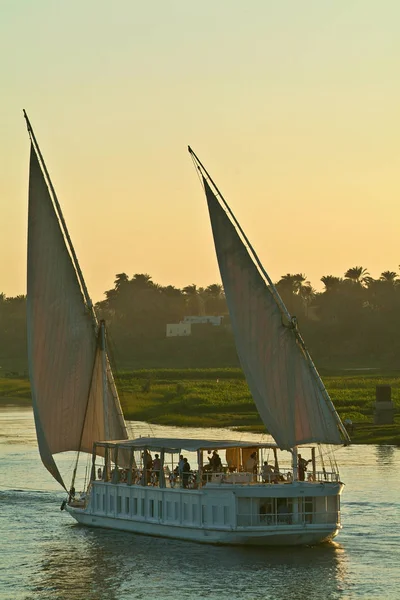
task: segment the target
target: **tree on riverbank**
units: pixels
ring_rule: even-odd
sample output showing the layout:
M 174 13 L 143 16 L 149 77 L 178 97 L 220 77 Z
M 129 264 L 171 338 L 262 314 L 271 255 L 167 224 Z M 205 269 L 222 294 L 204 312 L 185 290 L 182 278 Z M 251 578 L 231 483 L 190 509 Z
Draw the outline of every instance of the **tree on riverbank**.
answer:
M 186 338 L 166 338 L 166 323 L 179 323 L 185 316 L 208 315 L 225 315 L 229 324 L 227 307 L 222 285 L 213 283 L 203 289 L 192 283 L 180 289 L 173 286 L 160 286 L 147 274 L 135 274 L 131 278 L 125 273 L 118 273 L 113 288 L 105 292 L 105 299 L 95 305 L 100 317 L 106 320 L 117 367 L 129 368 L 150 367 L 207 367 L 238 366 L 238 361 L 230 328 L 199 326 L 192 328 L 192 335 Z M 365 267 L 357 266 L 347 270 L 343 278 L 332 275 L 320 277 L 325 289 L 317 293 L 303 273 L 286 274 L 275 284 L 290 313 L 297 316 L 300 326 L 315 362 L 321 366 L 359 366 L 397 367 L 400 354 L 400 281 L 397 272 L 386 270 L 376 279 L 372 278 Z M 0 293 L 0 367 L 6 370 L 22 372 L 26 370 L 26 296 L 9 298 Z

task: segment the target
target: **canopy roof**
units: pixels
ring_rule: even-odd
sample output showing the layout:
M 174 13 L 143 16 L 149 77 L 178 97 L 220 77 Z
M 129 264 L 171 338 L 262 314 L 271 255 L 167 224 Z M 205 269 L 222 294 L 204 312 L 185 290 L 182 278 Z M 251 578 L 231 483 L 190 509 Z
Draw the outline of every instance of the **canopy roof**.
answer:
M 165 438 L 142 437 L 132 440 L 101 441 L 96 443 L 97 447 L 101 446 L 130 448 L 139 449 L 147 449 L 153 451 L 160 451 L 162 450 L 173 453 L 177 453 L 183 450 L 189 451 L 206 450 L 233 448 L 273 448 L 278 446 L 274 443 L 257 443 L 248 441 L 230 440 L 215 440 L 203 439 L 181 438 Z

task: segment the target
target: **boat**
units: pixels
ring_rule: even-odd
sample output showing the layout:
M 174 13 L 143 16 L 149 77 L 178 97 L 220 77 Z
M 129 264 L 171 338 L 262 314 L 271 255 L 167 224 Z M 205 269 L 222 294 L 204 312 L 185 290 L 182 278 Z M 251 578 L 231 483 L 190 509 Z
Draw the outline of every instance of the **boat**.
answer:
M 325 445 L 339 446 L 350 441 L 311 359 L 297 326 L 296 319 L 290 315 L 227 204 L 194 152 L 189 150 L 204 185 L 219 266 L 228 304 L 238 354 L 252 395 L 268 434 L 258 440 L 174 438 L 148 437 L 129 438 L 107 351 L 107 335 L 104 321 L 99 320 L 89 295 L 58 199 L 30 122 L 24 110 L 31 143 L 29 186 L 27 294 L 28 355 L 33 407 L 39 451 L 43 464 L 67 494 L 62 506 L 78 523 L 90 526 L 205 543 L 233 545 L 295 545 L 314 544 L 333 539 L 340 530 L 340 498 L 343 487 L 332 453 L 324 451 Z M 71 483 L 67 486 L 54 459 L 56 454 L 68 451 L 77 453 Z M 89 460 L 80 493 L 76 491 L 81 457 Z

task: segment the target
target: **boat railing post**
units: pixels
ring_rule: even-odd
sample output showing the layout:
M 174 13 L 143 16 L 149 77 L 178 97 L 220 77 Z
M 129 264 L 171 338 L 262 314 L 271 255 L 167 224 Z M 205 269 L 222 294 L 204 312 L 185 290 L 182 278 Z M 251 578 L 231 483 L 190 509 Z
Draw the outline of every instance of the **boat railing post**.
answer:
M 92 460 L 91 479 L 90 477 L 91 481 L 95 481 L 96 479 L 96 468 L 95 464 L 96 460 L 96 443 L 93 444 L 92 459 Z
M 110 478 L 110 470 L 111 472 L 110 465 L 110 457 L 109 448 L 107 444 L 105 447 L 105 455 L 104 459 L 105 461 L 104 472 L 104 476 L 103 478 L 105 482 L 109 482 Z
M 313 477 L 313 481 L 316 481 L 316 462 L 315 447 L 312 447 L 311 452 L 312 461 Z
M 292 459 L 293 477 L 293 481 L 297 481 L 298 479 L 298 450 L 296 445 L 292 450 Z
M 203 487 L 202 486 L 203 465 L 203 453 L 202 449 L 197 450 L 198 470 L 198 479 L 197 483 L 199 488 Z
M 165 450 L 161 448 L 160 455 L 160 470 L 158 476 L 159 486 L 160 488 L 164 488 L 166 487 L 165 478 L 164 468 L 165 454 Z
M 118 450 L 119 448 L 117 444 L 114 448 L 114 470 L 112 479 L 112 483 L 114 483 L 115 484 L 119 482 L 118 461 Z
M 132 485 L 132 475 L 134 460 L 134 449 L 132 446 L 130 449 L 129 464 L 127 476 L 127 483 L 128 485 Z

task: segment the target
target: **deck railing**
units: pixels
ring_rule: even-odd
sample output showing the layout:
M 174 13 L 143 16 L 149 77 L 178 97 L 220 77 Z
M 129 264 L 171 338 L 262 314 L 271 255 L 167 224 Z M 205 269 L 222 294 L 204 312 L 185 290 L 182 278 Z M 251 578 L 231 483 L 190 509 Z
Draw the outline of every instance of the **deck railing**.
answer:
M 288 484 L 293 482 L 291 471 L 278 471 L 266 474 L 261 468 L 254 472 L 239 471 L 229 472 L 227 468 L 219 472 L 203 470 L 201 475 L 199 471 L 193 470 L 187 473 L 176 473 L 165 466 L 163 471 L 147 470 L 136 468 L 130 472 L 126 469 L 113 469 L 107 474 L 103 468 L 96 465 L 95 472 L 98 480 L 113 483 L 119 483 L 131 485 L 158 486 L 172 488 L 176 487 L 194 489 L 199 488 L 207 484 L 218 485 L 228 484 L 233 485 Z M 322 471 L 306 473 L 304 481 L 311 483 L 339 482 L 339 474 L 334 472 Z

